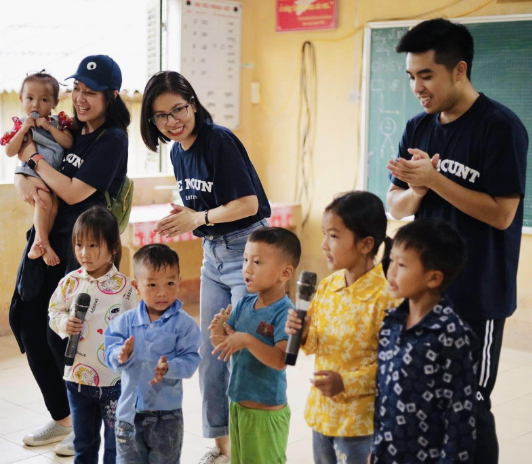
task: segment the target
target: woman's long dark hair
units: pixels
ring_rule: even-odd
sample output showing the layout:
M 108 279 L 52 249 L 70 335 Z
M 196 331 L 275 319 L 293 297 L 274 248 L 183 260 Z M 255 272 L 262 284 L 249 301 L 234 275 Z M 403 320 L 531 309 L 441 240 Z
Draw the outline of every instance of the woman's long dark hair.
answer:
M 78 241 L 85 237 L 91 237 L 99 244 L 105 243 L 112 256 L 112 261 L 118 270 L 121 259 L 122 249 L 118 222 L 112 213 L 102 206 L 93 206 L 79 216 L 74 226 L 72 234 L 72 248 L 75 252 L 75 246 Z
M 385 275 L 389 265 L 389 258 L 392 242 L 391 238 L 386 236 L 387 224 L 387 219 L 383 203 L 377 196 L 369 192 L 363 191 L 353 191 L 342 194 L 337 197 L 326 207 L 325 211 L 334 213 L 341 218 L 347 228 L 352 231 L 355 236 L 355 241 L 369 237 L 374 238 L 374 245 L 372 250 L 370 256 L 374 257 L 377 253 L 380 246 L 384 241 L 385 247 L 382 263 Z
M 110 89 L 103 90 L 103 92 L 107 107 L 106 110 L 106 119 L 105 124 L 111 127 L 118 127 L 127 133 L 127 129 L 131 121 L 130 113 L 119 93 L 115 98 L 114 91 Z M 86 123 L 79 120 L 74 106 L 73 110 L 75 126 L 78 129 L 82 128 Z
M 195 124 L 192 134 L 197 134 L 198 131 L 205 122 L 213 122 L 212 117 L 208 111 L 200 102 L 194 89 L 185 77 L 179 73 L 174 71 L 162 71 L 153 75 L 148 82 L 145 88 L 143 96 L 141 112 L 141 133 L 143 141 L 150 150 L 156 151 L 160 142 L 165 143 L 171 140 L 163 135 L 155 125 L 149 121 L 153 115 L 153 105 L 156 98 L 161 95 L 166 93 L 178 95 L 190 104 L 195 106 L 196 110 L 195 114 Z

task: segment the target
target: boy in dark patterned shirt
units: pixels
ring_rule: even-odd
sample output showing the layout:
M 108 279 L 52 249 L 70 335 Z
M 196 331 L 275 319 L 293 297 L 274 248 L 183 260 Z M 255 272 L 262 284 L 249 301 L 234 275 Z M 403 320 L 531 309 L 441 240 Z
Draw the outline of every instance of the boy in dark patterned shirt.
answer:
M 388 312 L 379 334 L 378 377 L 378 394 L 375 407 L 375 430 L 372 463 L 471 463 L 475 446 L 476 379 L 472 351 L 476 340 L 471 330 L 452 309 L 452 302 L 441 294 L 464 267 L 466 253 L 464 241 L 448 223 L 440 220 L 420 219 L 401 228 L 395 236 L 387 275 L 391 294 L 397 298 L 406 298 L 400 306 Z

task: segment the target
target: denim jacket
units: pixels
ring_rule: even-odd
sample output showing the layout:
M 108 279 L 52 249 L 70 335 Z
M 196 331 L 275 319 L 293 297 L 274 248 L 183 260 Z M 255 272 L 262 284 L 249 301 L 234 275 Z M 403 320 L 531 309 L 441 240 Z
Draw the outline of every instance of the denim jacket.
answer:
M 136 411 L 163 411 L 181 409 L 183 394 L 182 379 L 192 377 L 199 365 L 201 358 L 198 352 L 201 341 L 199 326 L 181 307 L 182 303 L 177 299 L 158 320 L 151 322 L 144 301 L 141 301 L 137 308 L 123 314 L 112 322 L 105 334 L 106 361 L 109 367 L 116 372 L 122 372 L 122 392 L 117 408 L 116 419 L 134 424 Z M 168 371 L 161 382 L 152 385 L 148 384 L 154 377 L 154 370 L 162 354 L 166 356 L 168 363 Z M 134 349 L 128 361 L 119 365 L 118 356 L 124 343 L 130 336 L 134 336 Z

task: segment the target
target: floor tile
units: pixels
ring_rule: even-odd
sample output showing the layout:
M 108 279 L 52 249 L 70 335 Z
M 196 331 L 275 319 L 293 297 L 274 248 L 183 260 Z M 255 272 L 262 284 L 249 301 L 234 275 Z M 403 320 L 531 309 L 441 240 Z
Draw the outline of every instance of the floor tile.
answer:
M 503 372 L 498 375 L 496 385 L 491 397 L 492 397 L 492 404 L 494 407 L 512 400 L 525 396 L 527 396 L 532 393 L 532 364 L 526 363 L 510 370 Z
M 298 464 L 305 463 L 309 464 L 314 463 L 313 460 L 312 446 L 310 441 L 302 440 L 293 443 L 288 445 L 287 450 L 287 463 L 292 464 Z
M 43 399 L 38 401 L 25 404 L 24 403 L 23 407 L 29 410 L 31 410 L 44 416 L 48 417 L 50 416 Z
M 532 364 L 532 352 L 526 352 L 512 349 L 504 347 L 501 353 L 501 358 L 500 363 L 513 362 L 519 364 Z
M 306 424 L 304 417 L 304 412 L 303 408 L 299 409 L 292 410 L 291 414 L 289 434 L 288 443 L 291 444 L 300 441 L 304 439 L 310 440 L 312 436 L 312 431 L 310 427 Z
M 496 416 L 496 427 L 498 438 L 502 441 L 510 442 L 522 436 L 532 432 L 532 422 L 530 418 L 515 418 L 512 416 L 505 413 L 498 413 Z M 530 458 L 532 463 L 532 447 Z
M 23 375 L 17 372 L 17 367 L 12 367 L 4 370 L 0 370 L 0 378 L 6 382 L 0 383 L 0 399 L 19 405 L 23 405 L 37 401 L 42 397 L 37 384 L 31 375 Z
M 55 463 L 72 464 L 74 463 L 74 457 L 67 457 L 59 456 L 52 452 L 49 452 L 42 455 L 42 457 L 44 457 L 54 461 Z
M 25 447 L 22 443 L 22 436 L 46 423 L 50 418 L 27 363 L 26 357 L 21 354 L 13 337 L 2 337 L 0 341 L 0 462 L 39 463 L 73 463 L 73 457 L 60 457 L 53 453 L 54 444 L 33 448 Z M 500 463 L 532 463 L 532 354 L 504 348 L 502 352 L 497 385 L 493 394 L 493 402 L 500 442 Z M 288 398 L 292 413 L 287 454 L 288 463 L 312 463 L 312 431 L 305 423 L 303 414 L 314 365 L 314 357 L 300 353 L 296 366 L 287 368 Z M 214 444 L 214 440 L 202 438 L 201 396 L 197 372 L 192 379 L 184 380 L 184 400 L 183 404 L 185 431 L 181 463 L 196 463 Z
M 0 358 L 0 370 L 5 370 L 3 369 L 27 365 L 27 359 L 25 355 L 21 354 L 19 349 L 17 348 L 7 346 L 3 346 L 1 350 L 2 354 Z
M 214 439 L 208 439 L 189 434 L 185 432 L 183 440 L 183 445 L 181 457 L 181 463 L 198 463 L 199 461 L 208 450 L 214 446 Z
M 36 457 L 39 455 L 37 453 L 27 450 L 22 447 L 15 444 L 4 439 L 0 438 L 0 456 L 3 463 L 10 463 L 30 458 L 31 457 Z M 37 459 L 35 463 L 38 463 Z
M 518 444 L 532 448 L 532 432 L 529 432 L 529 433 L 522 435 L 511 441 L 512 444 Z
M 32 427 L 24 429 L 8 434 L 2 436 L 2 438 L 11 442 L 26 449 L 31 452 L 35 452 L 37 454 L 43 454 L 49 452 L 53 450 L 57 443 L 54 443 L 40 446 L 30 447 L 25 445 L 22 441 L 23 437 L 27 434 L 30 433 L 42 425 L 38 425 L 37 427 Z M 46 422 L 46 421 L 42 423 L 43 426 Z
M 0 399 L 0 415 L 1 417 L 1 412 L 5 409 L 11 408 L 17 405 L 13 403 L 2 399 Z M 1 370 L 0 373 L 1 375 Z
M 499 445 L 500 452 L 499 453 L 499 463 L 518 464 L 530 464 L 532 461 L 532 449 L 530 444 L 526 445 L 517 444 L 514 442 L 509 442 L 501 441 Z
M 44 456 L 40 455 L 33 458 L 31 458 L 19 461 L 12 463 L 19 464 L 55 464 L 59 463 L 55 461 L 48 458 Z
M 532 397 L 523 396 L 504 403 L 496 405 L 498 406 L 493 407 L 492 411 L 496 416 L 499 414 L 504 414 L 512 417 L 516 419 L 532 419 Z
M 3 436 L 30 428 L 35 427 L 39 427 L 45 424 L 50 418 L 20 406 L 15 406 L 0 411 L 0 436 Z

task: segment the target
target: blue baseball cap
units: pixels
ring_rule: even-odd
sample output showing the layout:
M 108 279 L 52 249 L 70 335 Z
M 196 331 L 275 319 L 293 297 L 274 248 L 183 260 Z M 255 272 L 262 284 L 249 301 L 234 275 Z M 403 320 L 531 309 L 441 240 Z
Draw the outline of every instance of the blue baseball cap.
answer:
M 85 58 L 81 61 L 75 74 L 72 75 L 65 79 L 73 78 L 82 82 L 95 91 L 102 91 L 107 89 L 120 90 L 122 82 L 122 76 L 120 68 L 116 62 L 110 57 L 106 55 L 93 55 Z

